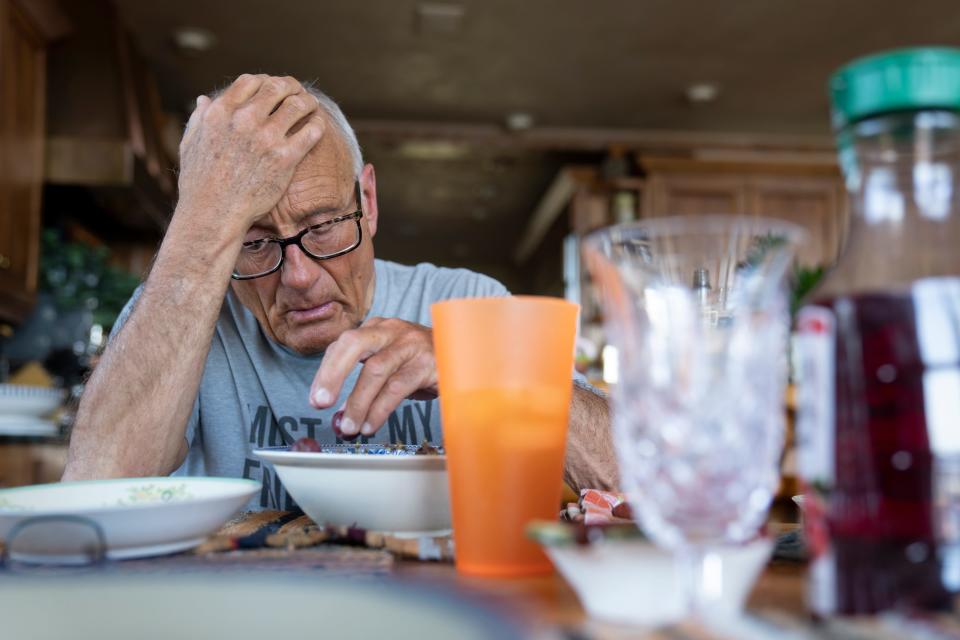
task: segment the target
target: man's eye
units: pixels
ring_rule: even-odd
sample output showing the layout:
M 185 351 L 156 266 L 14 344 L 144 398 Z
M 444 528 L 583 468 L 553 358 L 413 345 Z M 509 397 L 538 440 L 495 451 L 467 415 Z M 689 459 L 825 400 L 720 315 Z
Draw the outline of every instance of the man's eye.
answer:
M 314 238 L 319 238 L 323 237 L 327 235 L 331 232 L 331 227 L 336 225 L 324 224 L 323 225 L 310 229 L 309 234 L 311 236 Z
M 243 243 L 243 249 L 245 252 L 254 253 L 263 251 L 269 247 L 269 241 L 266 239 L 259 239 L 255 240 L 247 241 Z

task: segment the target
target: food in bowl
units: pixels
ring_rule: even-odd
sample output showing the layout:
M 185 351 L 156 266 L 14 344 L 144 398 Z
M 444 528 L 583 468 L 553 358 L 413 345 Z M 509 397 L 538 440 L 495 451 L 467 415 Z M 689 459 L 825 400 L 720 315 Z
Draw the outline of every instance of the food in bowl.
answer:
M 426 441 L 415 447 L 411 445 L 389 444 L 344 444 L 322 445 L 312 438 L 308 437 L 303 437 L 294 442 L 289 451 L 303 452 L 372 455 L 444 455 L 443 446 L 436 446 Z
M 307 442 L 292 446 L 255 449 L 254 454 L 261 459 L 271 463 L 287 491 L 308 516 L 318 524 L 354 525 L 367 530 L 398 535 L 442 535 L 449 532 L 451 526 L 446 461 L 442 448 L 420 445 L 348 444 L 322 445 Z

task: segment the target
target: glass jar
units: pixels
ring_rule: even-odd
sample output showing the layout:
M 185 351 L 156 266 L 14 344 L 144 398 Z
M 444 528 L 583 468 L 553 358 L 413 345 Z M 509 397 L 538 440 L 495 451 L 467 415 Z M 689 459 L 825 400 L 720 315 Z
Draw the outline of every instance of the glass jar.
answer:
M 889 609 L 949 609 L 953 592 L 960 591 L 960 277 L 960 88 L 960 49 L 929 48 L 894 51 L 855 61 L 838 71 L 831 80 L 834 124 L 849 200 L 849 227 L 844 252 L 797 319 L 799 372 L 798 461 L 806 489 L 804 501 L 807 541 L 811 557 L 810 604 L 820 614 L 867 614 Z

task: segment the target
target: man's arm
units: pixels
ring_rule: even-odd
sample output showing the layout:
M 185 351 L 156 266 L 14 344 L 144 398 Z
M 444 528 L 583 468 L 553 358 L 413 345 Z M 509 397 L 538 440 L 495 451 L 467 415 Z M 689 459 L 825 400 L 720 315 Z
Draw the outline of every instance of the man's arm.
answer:
M 613 446 L 611 416 L 607 399 L 587 389 L 574 385 L 571 400 L 566 455 L 564 467 L 564 479 L 577 493 L 582 488 L 602 489 L 609 490 L 619 488 L 617 464 Z
M 201 256 L 183 254 L 195 244 L 175 218 L 168 231 L 149 277 L 126 323 L 112 340 L 86 386 L 72 435 L 65 480 L 169 474 L 183 461 L 187 450 L 184 432 L 192 408 L 232 264 L 225 247 L 204 246 Z M 208 270 L 198 268 L 194 261 L 211 266 Z
M 319 105 L 296 80 L 243 75 L 215 101 L 201 96 L 181 144 L 180 200 L 150 274 L 125 325 L 112 340 L 85 388 L 72 436 L 64 480 L 169 474 L 181 464 L 187 452 L 185 429 L 194 403 L 219 312 L 243 236 L 253 221 L 271 209 L 286 190 L 297 164 L 322 137 L 323 121 L 312 116 Z M 291 135 L 289 130 L 306 119 L 307 123 Z

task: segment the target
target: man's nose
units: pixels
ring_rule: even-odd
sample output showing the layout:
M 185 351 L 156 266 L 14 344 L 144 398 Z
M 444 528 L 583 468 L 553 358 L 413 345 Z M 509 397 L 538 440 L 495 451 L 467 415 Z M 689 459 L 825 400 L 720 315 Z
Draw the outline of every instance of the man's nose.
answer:
M 284 259 L 281 268 L 281 284 L 293 288 L 306 288 L 313 284 L 317 277 L 317 270 L 322 268 L 311 258 L 302 251 L 299 246 L 292 244 L 284 247 Z

